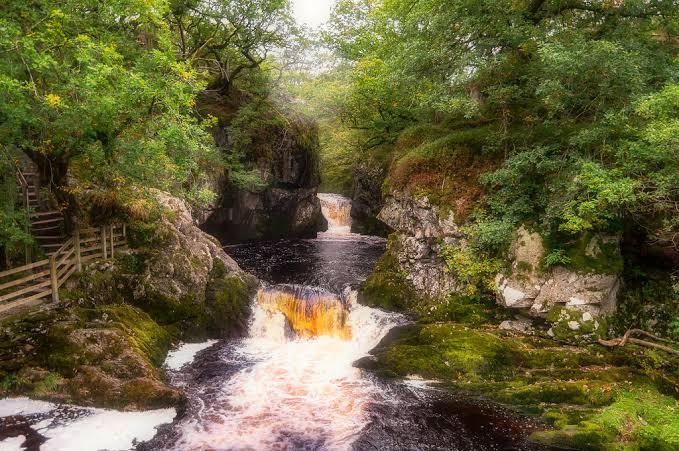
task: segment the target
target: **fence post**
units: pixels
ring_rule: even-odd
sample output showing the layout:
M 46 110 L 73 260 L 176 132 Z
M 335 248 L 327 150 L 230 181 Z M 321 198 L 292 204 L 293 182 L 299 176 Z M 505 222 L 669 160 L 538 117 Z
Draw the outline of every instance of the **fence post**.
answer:
M 114 227 L 112 223 L 110 226 L 110 240 L 111 252 L 110 254 L 111 258 L 114 258 L 114 245 L 115 247 L 114 238 Z
M 107 246 L 106 231 L 106 227 L 102 226 L 100 231 L 101 235 L 101 241 L 103 253 L 103 258 L 106 259 L 108 258 Z
M 79 228 L 76 228 L 74 236 L 75 257 L 76 259 L 76 271 L 81 273 L 82 269 L 80 238 Z
M 59 302 L 58 285 L 57 268 L 56 259 L 56 255 L 53 255 L 50 259 L 50 275 L 52 294 L 52 298 L 53 302 Z

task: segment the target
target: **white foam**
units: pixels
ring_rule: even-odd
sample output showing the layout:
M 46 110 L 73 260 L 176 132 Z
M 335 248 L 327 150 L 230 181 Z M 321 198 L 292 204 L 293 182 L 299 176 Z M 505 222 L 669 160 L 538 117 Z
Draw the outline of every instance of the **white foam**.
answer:
M 401 317 L 356 304 L 351 310 L 348 321 L 353 333 L 351 341 L 323 335 L 309 339 L 282 340 L 283 335 L 269 330 L 285 327 L 275 315 L 269 317 L 270 323 L 267 328 L 260 324 L 268 318 L 257 314 L 259 307 L 255 305 L 255 314 L 250 336 L 239 351 L 250 356 L 256 363 L 238 372 L 223 384 L 219 397 L 202 409 L 200 415 L 180 425 L 182 435 L 174 449 L 290 449 L 290 435 L 303 442 L 307 439 L 310 443 L 322 436 L 324 449 L 347 449 L 368 422 L 368 406 L 383 396 L 383 391 L 369 378 L 364 377 L 361 370 L 353 367 L 353 362 L 371 350 L 391 328 L 402 321 Z
M 147 441 L 157 433 L 156 427 L 162 424 L 171 422 L 176 414 L 175 409 L 165 409 L 143 412 L 120 412 L 111 410 L 88 408 L 78 408 L 82 414 L 73 420 L 55 421 L 60 407 L 52 403 L 32 400 L 28 398 L 9 398 L 0 400 L 0 417 L 19 415 L 26 416 L 41 415 L 33 420 L 32 428 L 48 439 L 41 447 L 41 451 L 60 450 L 77 450 L 82 451 L 107 449 L 112 450 L 129 449 L 133 447 L 135 441 Z M 19 450 L 26 439 L 22 435 L 3 440 L 0 444 L 0 450 Z
M 0 441 L 0 451 L 20 451 L 24 449 L 22 446 L 26 439 L 25 435 L 20 435 L 15 437 L 10 437 Z
M 65 450 L 94 451 L 105 449 L 112 450 L 124 450 L 131 449 L 135 443 L 150 440 L 157 432 L 157 427 L 163 424 L 172 422 L 177 413 L 174 408 L 142 412 L 122 412 L 99 409 L 89 409 L 93 414 L 82 417 L 71 423 L 39 431 L 48 439 L 41 447 L 41 451 L 61 451 Z
M 208 340 L 207 342 L 201 343 L 188 343 L 182 344 L 176 349 L 169 352 L 164 364 L 168 368 L 172 370 L 180 370 L 184 365 L 192 363 L 197 353 L 217 343 L 217 340 Z
M 32 400 L 26 397 L 20 397 L 16 398 L 8 398 L 0 400 L 0 417 L 4 417 L 16 415 L 29 415 L 45 413 L 49 412 L 55 409 L 56 405 L 48 402 Z

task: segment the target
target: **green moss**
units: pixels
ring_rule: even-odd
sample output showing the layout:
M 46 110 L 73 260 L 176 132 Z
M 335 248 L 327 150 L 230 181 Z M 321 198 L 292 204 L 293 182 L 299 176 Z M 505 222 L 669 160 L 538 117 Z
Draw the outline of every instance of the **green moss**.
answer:
M 197 302 L 193 295 L 186 296 L 179 298 L 171 297 L 148 289 L 146 295 L 141 299 L 135 300 L 135 304 L 144 311 L 159 324 L 165 327 L 177 338 L 191 339 L 205 338 L 207 334 L 207 327 L 209 323 L 209 315 L 206 306 L 203 302 Z
M 555 429 L 535 433 L 531 438 L 542 443 L 582 450 L 594 449 L 664 450 L 677 449 L 677 437 L 679 405 L 675 399 L 661 391 L 665 385 L 655 383 L 640 363 L 640 355 L 647 352 L 633 347 L 611 350 L 595 345 L 562 346 L 550 339 L 533 336 L 519 336 L 490 328 L 474 329 L 462 324 L 438 323 L 406 327 L 397 336 L 374 351 L 376 362 L 370 366 L 385 376 L 396 377 L 418 376 L 430 379 L 516 407 L 525 412 L 539 415 Z
M 161 246 L 166 239 L 166 235 L 159 217 L 154 217 L 148 220 L 137 220 L 135 219 L 128 221 L 128 242 L 131 248 L 153 249 Z M 171 214 L 172 212 L 164 210 L 164 214 Z
M 566 425 L 555 431 L 545 431 L 534 434 L 533 438 L 541 442 L 587 450 L 591 449 L 620 450 L 653 450 L 666 451 L 679 449 L 679 404 L 676 399 L 660 394 L 656 388 L 650 385 L 627 384 L 617 388 L 611 396 L 612 402 L 603 409 L 591 415 L 589 419 Z
M 420 327 L 417 333 L 412 335 L 391 347 L 384 356 L 384 364 L 397 374 L 403 376 L 415 374 L 430 378 L 457 379 L 461 377 L 471 381 L 497 376 L 512 360 L 517 358 L 519 349 L 510 342 L 503 340 L 494 334 L 472 330 L 462 325 L 450 324 L 432 324 Z
M 206 292 L 206 305 L 209 312 L 209 329 L 220 336 L 231 336 L 244 333 L 247 327 L 246 320 L 248 315 L 250 302 L 252 298 L 256 284 L 256 280 L 248 278 L 243 280 L 237 276 L 226 276 L 227 272 L 222 262 L 218 261 L 215 265 L 211 274 L 211 281 L 208 285 Z
M 554 236 L 550 236 L 546 241 L 547 249 L 546 256 L 553 256 L 558 255 L 561 263 L 568 268 L 575 271 L 587 273 L 612 274 L 620 274 L 624 268 L 624 261 L 618 241 L 614 239 L 605 239 L 598 235 L 585 234 L 574 240 L 559 233 Z
M 423 324 L 450 321 L 463 324 L 479 326 L 493 322 L 497 316 L 497 309 L 493 299 L 489 298 L 483 298 L 476 296 L 469 296 L 454 294 L 450 294 L 445 300 L 439 301 L 428 299 L 423 299 L 415 303 L 410 310 L 416 313 L 418 317 L 418 321 Z
M 387 250 L 380 259 L 371 274 L 363 284 L 361 288 L 361 302 L 365 305 L 382 308 L 389 310 L 400 311 L 404 310 L 417 301 L 418 297 L 414 289 L 400 269 L 395 256 L 397 251 L 395 238 L 390 238 L 387 246 Z
M 585 320 L 585 317 L 581 311 L 557 305 L 548 312 L 546 320 L 551 324 L 551 330 L 554 337 L 558 340 L 569 343 L 575 343 L 594 342 L 601 338 L 604 338 L 607 330 L 607 326 L 605 318 L 600 317 L 595 319 L 591 317 Z
M 43 397 L 54 393 L 60 391 L 60 384 L 63 379 L 58 373 L 48 372 L 43 379 L 34 384 L 33 394 L 38 397 Z
M 156 366 L 161 366 L 171 345 L 171 336 L 166 329 L 162 327 L 157 323 L 147 314 L 139 309 L 129 305 L 121 304 L 102 307 L 91 313 L 113 322 L 114 327 L 122 331 L 134 350 L 147 357 L 150 362 Z

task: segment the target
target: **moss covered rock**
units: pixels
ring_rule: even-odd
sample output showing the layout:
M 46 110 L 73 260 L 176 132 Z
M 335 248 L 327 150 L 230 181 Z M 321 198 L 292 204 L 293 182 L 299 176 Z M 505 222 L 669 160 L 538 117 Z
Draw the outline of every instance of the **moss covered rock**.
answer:
M 498 274 L 496 278 L 496 292 L 499 303 L 508 308 L 519 309 L 530 315 L 544 318 L 556 309 L 566 308 L 594 318 L 610 315 L 616 310 L 622 270 L 619 243 L 617 239 L 596 236 L 588 237 L 578 242 L 582 245 L 568 253 L 548 254 L 541 234 L 524 226 L 518 229 L 510 252 L 511 270 L 505 274 Z M 590 333 L 588 321 L 571 328 L 572 333 L 582 329 L 585 335 Z
M 171 344 L 172 335 L 140 309 L 126 304 L 111 304 L 105 306 L 86 308 L 73 305 L 24 314 L 18 317 L 5 319 L 1 325 L 1 338 L 4 345 L 0 350 L 0 375 L 3 394 L 27 394 L 35 398 L 122 409 L 145 409 L 178 405 L 184 396 L 164 380 L 163 372 L 159 369 Z
M 513 406 L 525 412 L 539 415 L 553 425 L 554 429 L 535 433 L 533 439 L 543 443 L 580 449 L 632 450 L 651 449 L 668 450 L 677 448 L 677 415 L 679 404 L 671 395 L 679 382 L 666 374 L 662 380 L 656 378 L 648 360 L 653 358 L 644 350 L 633 347 L 611 351 L 596 345 L 560 346 L 549 338 L 517 335 L 488 326 L 475 328 L 465 324 L 447 322 L 403 327 L 384 340 L 372 353 L 372 358 L 360 360 L 357 364 L 386 376 L 402 378 L 412 377 L 438 380 L 440 384 L 476 394 Z
M 179 335 L 186 339 L 230 336 L 243 331 L 242 325 L 248 314 L 247 308 L 253 296 L 257 282 L 255 278 L 241 270 L 235 261 L 226 254 L 217 240 L 199 229 L 193 221 L 190 208 L 185 202 L 162 193 L 156 194 L 163 211 L 158 227 L 158 238 L 153 245 L 140 247 L 133 261 L 122 261 L 119 267 L 130 294 L 126 299 L 150 314 L 159 324 L 170 327 Z
M 415 304 L 420 297 L 399 265 L 396 255 L 398 251 L 398 242 L 393 235 L 389 240 L 386 251 L 376 265 L 373 271 L 361 287 L 359 298 L 360 302 L 366 305 L 396 311 L 403 311 Z

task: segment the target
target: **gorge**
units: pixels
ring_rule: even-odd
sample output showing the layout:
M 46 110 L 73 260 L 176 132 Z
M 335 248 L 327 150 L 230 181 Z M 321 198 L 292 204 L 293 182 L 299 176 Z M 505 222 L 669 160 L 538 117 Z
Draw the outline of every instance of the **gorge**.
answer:
M 333 0 L 5 0 L 0 3 L 0 450 L 232 450 L 679 451 L 679 2 L 671 0 Z M 298 13 L 306 8 L 323 12 L 324 20 Z

